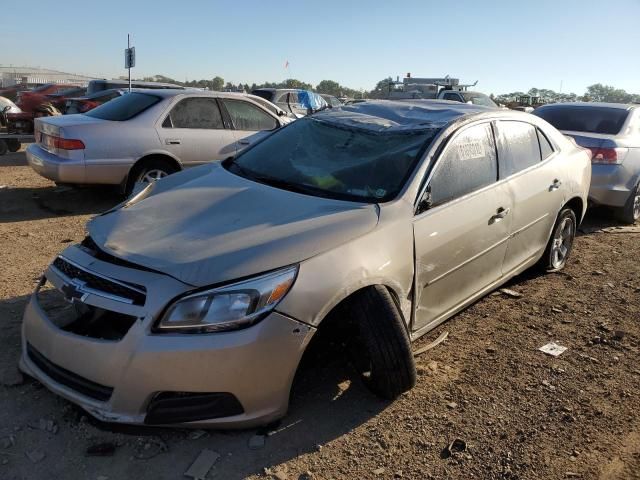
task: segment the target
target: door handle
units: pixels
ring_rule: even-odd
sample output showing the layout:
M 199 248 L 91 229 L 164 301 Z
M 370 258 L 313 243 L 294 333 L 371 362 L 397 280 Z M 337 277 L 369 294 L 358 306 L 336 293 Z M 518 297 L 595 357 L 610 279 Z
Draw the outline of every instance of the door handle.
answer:
M 181 144 L 181 140 L 179 139 L 165 139 L 165 144 L 168 145 L 177 145 Z
M 558 190 L 562 183 L 559 179 L 554 179 L 553 183 L 550 185 L 549 190 L 550 191 Z
M 491 217 L 490 219 L 490 223 L 494 223 L 499 221 L 505 218 L 509 213 L 510 212 L 510 208 L 505 208 L 501 207 L 497 209 L 496 214 Z
M 241 140 L 240 141 L 239 139 L 238 144 L 243 145 L 250 145 L 250 141 L 245 139 Z

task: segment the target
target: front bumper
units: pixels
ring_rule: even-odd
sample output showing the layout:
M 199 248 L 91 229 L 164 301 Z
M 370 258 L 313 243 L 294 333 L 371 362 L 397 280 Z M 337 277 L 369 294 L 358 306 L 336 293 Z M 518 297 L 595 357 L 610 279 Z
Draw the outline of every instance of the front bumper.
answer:
M 40 175 L 48 179 L 58 183 L 85 183 L 85 165 L 84 160 L 74 160 L 62 158 L 50 153 L 43 149 L 37 144 L 30 144 L 26 151 L 26 155 L 29 166 Z
M 77 264 L 90 265 L 91 271 L 143 285 L 147 287 L 147 300 L 143 306 L 117 306 L 112 299 L 89 295 L 81 301 L 106 308 L 123 308 L 138 318 L 123 337 L 116 341 L 81 336 L 61 329 L 50 320 L 34 294 L 27 306 L 23 319 L 21 369 L 38 380 L 55 393 L 78 405 L 102 421 L 145 425 L 149 406 L 158 394 L 167 392 L 230 393 L 240 402 L 243 412 L 237 415 L 184 422 L 169 421 L 165 424 L 225 427 L 246 427 L 268 423 L 284 415 L 287 409 L 291 384 L 300 359 L 315 329 L 274 311 L 261 322 L 244 330 L 207 334 L 152 334 L 150 328 L 168 300 L 188 287 L 162 275 L 104 263 L 71 246 L 63 254 Z M 33 349 L 57 367 L 83 380 L 113 390 L 102 399 L 88 395 L 47 373 L 39 366 L 43 363 L 33 356 Z M 51 266 L 44 275 L 57 288 L 68 280 Z
M 637 179 L 633 172 L 629 171 L 624 164 L 617 165 L 596 164 L 592 165 L 592 174 L 591 185 L 589 193 L 589 200 L 595 204 L 616 207 L 624 207 L 631 193 L 637 182 Z

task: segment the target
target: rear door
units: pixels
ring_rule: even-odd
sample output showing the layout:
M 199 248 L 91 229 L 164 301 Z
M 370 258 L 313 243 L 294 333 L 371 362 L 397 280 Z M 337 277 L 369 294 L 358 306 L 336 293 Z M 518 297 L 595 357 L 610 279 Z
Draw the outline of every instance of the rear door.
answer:
M 502 264 L 506 250 L 511 220 L 510 213 L 512 206 L 508 188 L 504 183 L 498 183 L 498 168 L 495 144 L 491 124 L 487 122 L 467 127 L 455 134 L 439 157 L 428 185 L 431 197 L 431 207 L 414 218 L 416 313 L 413 327 L 414 331 L 433 326 L 451 314 L 458 308 L 501 278 Z
M 221 100 L 229 116 L 235 137 L 236 141 L 236 150 L 239 151 L 260 140 L 279 127 L 279 122 L 276 117 L 258 106 L 248 101 L 237 99 L 225 98 Z
M 565 180 L 566 168 L 553 146 L 543 133 L 533 125 L 520 121 L 499 121 L 495 123 L 498 142 L 498 154 L 501 180 L 505 180 L 508 185 L 513 204 L 511 233 L 503 268 L 505 275 L 541 254 L 545 248 L 563 200 L 563 191 L 562 184 Z
M 186 167 L 223 159 L 236 154 L 236 138 L 232 130 L 225 126 L 216 97 L 190 97 L 180 99 L 171 109 L 161 121 L 158 131 L 163 147 L 177 157 Z

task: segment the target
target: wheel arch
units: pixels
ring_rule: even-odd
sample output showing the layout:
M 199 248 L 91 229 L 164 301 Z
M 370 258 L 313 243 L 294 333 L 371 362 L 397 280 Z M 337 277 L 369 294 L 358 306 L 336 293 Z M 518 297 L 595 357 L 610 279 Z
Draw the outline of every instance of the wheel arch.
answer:
M 350 289 L 341 291 L 320 314 L 315 325 L 317 328 L 321 328 L 326 319 L 330 318 L 344 309 L 350 307 L 357 294 L 363 290 L 379 286 L 384 287 L 389 293 L 394 302 L 396 308 L 403 321 L 408 334 L 410 334 L 410 309 L 407 316 L 406 309 L 403 308 L 401 300 L 402 292 L 399 285 L 395 285 L 391 282 L 377 281 L 370 281 L 359 285 Z
M 582 222 L 586 212 L 585 208 L 585 204 L 582 198 L 577 196 L 570 199 L 564 204 L 562 208 L 571 208 L 575 214 L 578 225 Z

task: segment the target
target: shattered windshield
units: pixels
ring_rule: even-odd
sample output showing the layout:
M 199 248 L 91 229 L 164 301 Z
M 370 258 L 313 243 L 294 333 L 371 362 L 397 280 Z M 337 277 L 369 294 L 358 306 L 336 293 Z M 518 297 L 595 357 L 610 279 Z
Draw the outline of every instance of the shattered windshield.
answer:
M 371 203 L 389 201 L 397 195 L 408 178 L 422 153 L 437 133 L 438 129 L 376 131 L 331 123 L 308 117 L 296 121 L 226 164 L 229 170 L 244 177 L 280 188 L 318 196 Z

